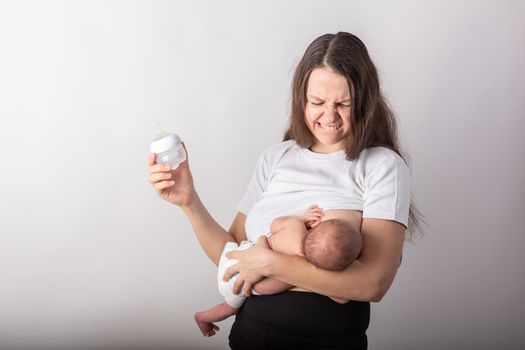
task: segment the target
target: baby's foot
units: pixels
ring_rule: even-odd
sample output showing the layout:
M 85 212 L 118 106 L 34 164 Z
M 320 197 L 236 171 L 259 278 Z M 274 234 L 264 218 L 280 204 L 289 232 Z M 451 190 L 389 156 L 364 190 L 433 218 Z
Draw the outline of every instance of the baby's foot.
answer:
M 210 322 L 202 321 L 200 315 L 201 317 L 201 312 L 197 312 L 194 317 L 197 324 L 202 333 L 205 337 L 209 337 L 215 335 L 217 331 L 221 330 L 218 326 Z

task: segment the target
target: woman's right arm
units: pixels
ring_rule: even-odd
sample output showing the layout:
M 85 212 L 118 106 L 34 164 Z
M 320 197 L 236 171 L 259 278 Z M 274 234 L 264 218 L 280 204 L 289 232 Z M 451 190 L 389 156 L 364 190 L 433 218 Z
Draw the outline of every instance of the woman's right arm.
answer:
M 234 219 L 230 229 L 227 231 L 219 225 L 209 213 L 200 199 L 195 189 L 191 172 L 189 167 L 188 158 L 174 170 L 172 170 L 164 164 L 156 164 L 156 154 L 151 154 L 148 160 L 150 174 L 149 181 L 153 186 L 158 195 L 163 199 L 173 204 L 180 206 L 190 222 L 201 246 L 210 259 L 217 265 L 224 246 L 229 241 L 235 241 L 239 242 L 246 239 L 246 234 L 244 228 L 246 216 L 239 212 Z
M 246 219 L 245 215 L 239 212 L 236 215 L 228 231 L 224 230 L 213 218 L 198 197 L 190 206 L 182 207 L 185 214 L 188 218 L 199 242 L 205 252 L 215 265 L 218 265 L 220 257 L 225 245 L 229 241 L 234 241 L 238 243 L 246 239 L 246 234 L 244 228 L 244 224 Z

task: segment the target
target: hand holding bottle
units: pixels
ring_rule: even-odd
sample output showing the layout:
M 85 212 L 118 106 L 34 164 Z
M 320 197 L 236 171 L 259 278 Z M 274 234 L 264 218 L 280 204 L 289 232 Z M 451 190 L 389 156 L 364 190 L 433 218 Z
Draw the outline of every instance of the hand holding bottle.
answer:
M 176 134 L 167 134 L 158 126 L 159 136 L 150 145 L 151 154 L 148 160 L 149 172 L 149 181 L 153 186 L 160 197 L 165 200 L 171 203 L 182 207 L 190 205 L 196 196 L 193 180 L 189 167 L 186 148 L 184 144 Z
M 150 175 L 149 176 L 149 181 L 153 186 L 158 195 L 163 199 L 171 203 L 182 207 L 190 205 L 196 196 L 193 180 L 187 159 L 178 166 L 175 170 L 171 170 L 171 164 L 167 163 L 156 164 L 156 154 L 152 153 L 149 158 L 148 161 Z M 186 151 L 185 145 L 182 143 L 185 151 Z

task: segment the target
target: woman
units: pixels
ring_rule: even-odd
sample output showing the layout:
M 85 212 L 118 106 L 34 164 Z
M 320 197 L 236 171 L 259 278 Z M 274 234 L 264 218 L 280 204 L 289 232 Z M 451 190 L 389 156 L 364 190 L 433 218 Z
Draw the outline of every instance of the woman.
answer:
M 249 297 L 237 316 L 229 337 L 231 349 L 314 349 L 323 348 L 366 349 L 370 309 L 369 302 L 379 302 L 390 287 L 399 265 L 407 226 L 413 229 L 418 226 L 417 211 L 410 207 L 409 173 L 398 147 L 395 118 L 381 94 L 377 72 L 363 43 L 354 35 L 342 32 L 320 36 L 310 44 L 296 70 L 293 80 L 290 124 L 282 143 L 269 147 L 260 157 L 248 189 L 239 206 L 237 214 L 228 232 L 219 226 L 206 209 L 196 193 L 187 160 L 173 172 L 161 164 L 155 164 L 155 155 L 150 156 L 150 182 L 162 198 L 181 207 L 191 223 L 201 246 L 212 261 L 217 264 L 226 241 L 259 240 L 255 246 L 243 252 L 232 252 L 227 256 L 239 262 L 226 271 L 225 280 L 238 273 L 233 292 L 249 295 L 253 284 L 265 277 L 272 277 L 295 286 L 291 291 L 275 295 Z M 280 254 L 267 248 L 264 237 L 272 220 L 277 216 L 297 214 L 304 207 L 314 202 L 325 209 L 353 209 L 353 217 L 361 226 L 363 248 L 358 259 L 344 271 L 328 271 L 316 268 L 301 257 Z M 336 303 L 328 297 L 348 301 L 344 303 Z

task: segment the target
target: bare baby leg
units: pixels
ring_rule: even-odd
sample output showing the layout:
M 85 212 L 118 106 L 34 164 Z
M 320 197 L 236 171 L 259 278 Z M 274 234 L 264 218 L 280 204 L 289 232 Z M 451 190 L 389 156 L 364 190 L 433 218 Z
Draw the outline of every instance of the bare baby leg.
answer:
M 215 335 L 216 331 L 219 331 L 219 327 L 213 323 L 221 321 L 237 313 L 239 309 L 232 307 L 225 302 L 215 306 L 208 310 L 196 313 L 194 317 L 197 324 L 203 335 L 207 337 Z

